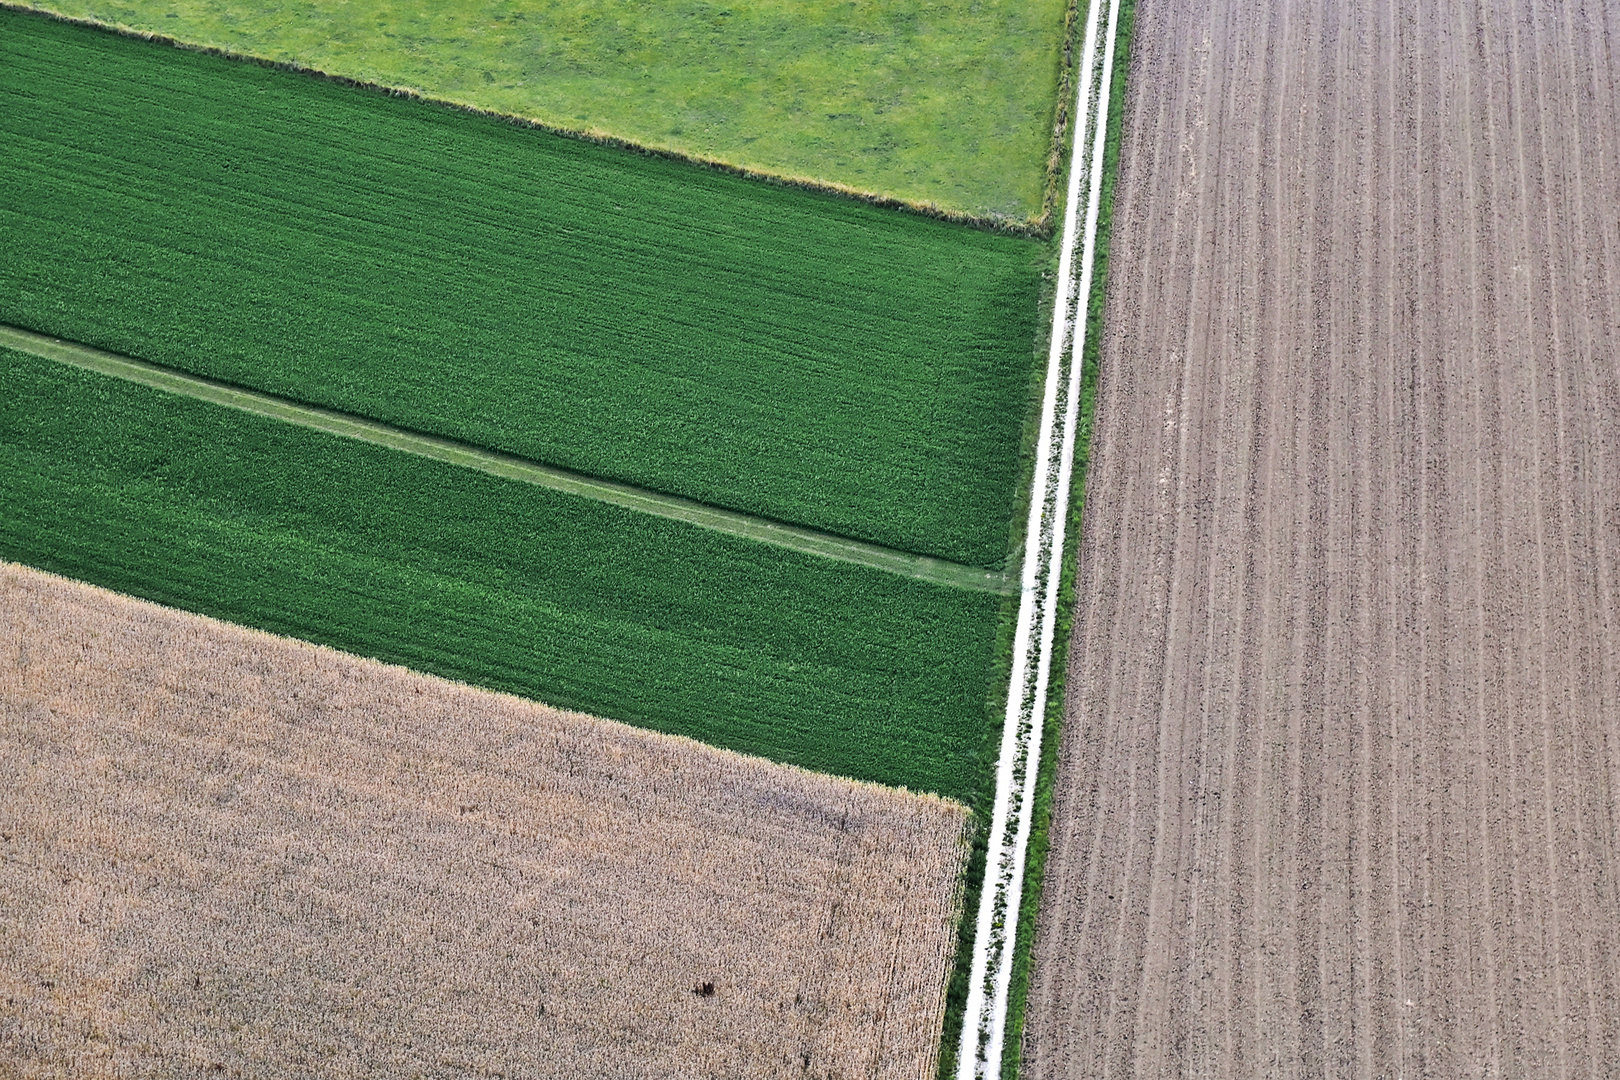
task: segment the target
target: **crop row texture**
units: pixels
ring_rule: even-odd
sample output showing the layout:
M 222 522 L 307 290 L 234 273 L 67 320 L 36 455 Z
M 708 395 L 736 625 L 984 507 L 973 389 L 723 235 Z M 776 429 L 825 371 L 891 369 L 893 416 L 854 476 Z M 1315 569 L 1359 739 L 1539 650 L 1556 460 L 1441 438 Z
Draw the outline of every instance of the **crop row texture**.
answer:
M 974 565 L 996 566 L 1005 558 L 1037 332 L 1041 244 L 581 142 L 436 106 L 0 9 L 0 320 L 216 378 L 723 507 Z
M 981 788 L 991 728 L 986 720 L 999 598 L 807 556 L 170 395 L 9 350 L 0 354 L 0 556 L 140 597 L 457 679 L 826 772 L 968 799 Z

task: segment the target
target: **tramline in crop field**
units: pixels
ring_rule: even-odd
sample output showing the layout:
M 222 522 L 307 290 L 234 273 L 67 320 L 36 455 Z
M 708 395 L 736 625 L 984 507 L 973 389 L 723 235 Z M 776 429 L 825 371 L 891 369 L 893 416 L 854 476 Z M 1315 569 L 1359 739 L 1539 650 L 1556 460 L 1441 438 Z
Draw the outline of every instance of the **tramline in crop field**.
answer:
M 828 772 L 949 795 L 987 815 L 1012 610 L 1004 586 L 1034 403 L 1042 282 L 1057 262 L 1047 243 L 561 137 L 493 117 L 0 9 L 0 86 L 12 104 L 0 118 L 0 322 L 27 354 L 0 349 L 1 555 L 180 607 Z M 1029 560 L 1053 558 L 1048 590 L 1055 604 L 1063 544 L 1031 536 Z M 43 334 L 90 346 L 65 367 Z M 819 557 L 841 542 L 866 560 Z M 1014 957 L 997 974 L 1004 1011 Z
M 0 89 L 11 98 L 0 118 L 1 321 L 271 392 L 707 503 L 971 564 L 997 567 L 1006 556 L 1036 331 L 1041 245 L 571 140 L 445 109 L 0 9 Z

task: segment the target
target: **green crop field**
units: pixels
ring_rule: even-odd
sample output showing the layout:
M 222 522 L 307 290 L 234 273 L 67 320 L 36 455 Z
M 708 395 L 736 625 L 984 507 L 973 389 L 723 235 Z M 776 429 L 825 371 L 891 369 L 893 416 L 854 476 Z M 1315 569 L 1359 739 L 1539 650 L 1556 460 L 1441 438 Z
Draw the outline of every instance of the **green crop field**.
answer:
M 37 6 L 244 54 L 284 61 L 577 130 L 597 130 L 629 141 L 771 173 L 807 177 L 971 213 L 1027 219 L 1040 214 L 1052 125 L 1066 0 L 730 0 L 438 0 L 430 5 L 381 0 L 305 3 L 268 0 L 48 0 Z
M 972 800 L 983 787 L 995 730 L 987 719 L 999 598 L 791 552 L 179 397 L 14 351 L 0 349 L 0 555 L 132 595 L 409 666 L 828 772 Z
M 0 9 L 0 322 L 705 503 L 973 565 L 996 566 L 1005 560 L 1039 335 L 1038 294 L 1044 244 L 585 143 L 440 107 Z

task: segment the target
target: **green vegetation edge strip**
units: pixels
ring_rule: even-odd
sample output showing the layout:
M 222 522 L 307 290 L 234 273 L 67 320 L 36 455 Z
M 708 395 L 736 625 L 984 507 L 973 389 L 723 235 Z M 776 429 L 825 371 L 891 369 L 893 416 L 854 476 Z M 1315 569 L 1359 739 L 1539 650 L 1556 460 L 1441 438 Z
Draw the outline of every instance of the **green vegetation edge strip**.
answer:
M 186 397 L 213 403 L 334 435 L 350 438 L 640 512 L 803 553 L 859 565 L 947 587 L 1006 595 L 1015 591 L 1003 573 L 913 554 L 709 506 L 681 498 L 595 478 L 463 444 L 173 371 L 156 365 L 14 327 L 0 326 L 0 344 L 37 356 Z
M 1062 593 L 1077 433 L 1084 423 L 1083 390 L 1098 232 L 1114 82 L 1120 0 L 1091 0 L 1086 22 L 1061 248 L 1058 288 L 1024 560 L 1011 675 L 983 885 L 980 892 L 971 966 L 956 1066 L 956 1080 L 998 1080 L 1002 1077 L 1026 868 L 1050 686 L 1050 672 Z M 1083 177 L 1086 182 L 1083 229 L 1079 217 Z
M 1086 316 L 1089 326 L 1083 358 L 1081 419 L 1077 437 L 1070 519 L 1066 532 L 1074 538 L 1064 556 L 1053 656 L 1065 659 L 1054 665 L 1049 684 L 1043 743 L 1050 748 L 1039 763 L 1019 922 L 1027 930 L 1016 939 L 1002 1067 L 1003 1080 L 1015 1080 L 1023 1075 L 1023 1038 L 1031 972 L 1049 846 L 1053 798 L 1067 686 L 1067 657 L 1078 586 L 1078 548 L 1082 531 L 1096 394 L 1100 369 L 1115 184 L 1117 179 L 1135 13 L 1135 0 L 1120 0 L 1116 52 L 1105 149 L 1094 280 Z

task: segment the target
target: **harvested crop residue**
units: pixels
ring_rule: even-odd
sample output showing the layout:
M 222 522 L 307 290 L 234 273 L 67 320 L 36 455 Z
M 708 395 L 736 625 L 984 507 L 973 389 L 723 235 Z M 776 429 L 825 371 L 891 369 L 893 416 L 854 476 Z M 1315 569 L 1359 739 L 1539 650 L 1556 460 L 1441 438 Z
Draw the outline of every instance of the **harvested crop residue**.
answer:
M 347 1075 L 657 1077 L 786 1075 L 930 1078 L 940 1033 L 966 810 L 947 801 L 820 776 L 437 679 L 129 599 L 11 564 L 0 564 L 0 999 L 0 1070 L 32 1075 Z

